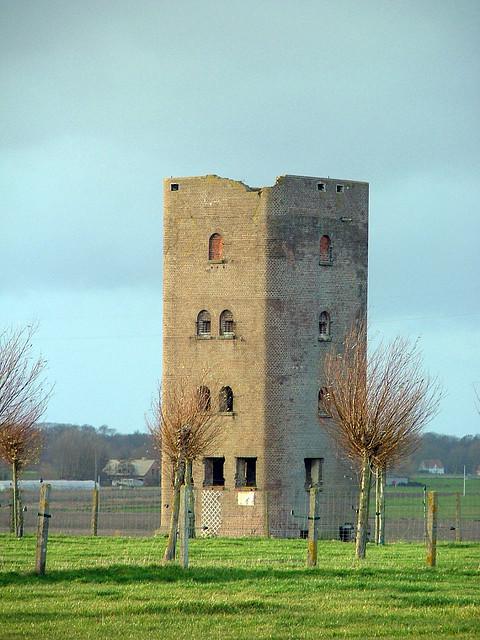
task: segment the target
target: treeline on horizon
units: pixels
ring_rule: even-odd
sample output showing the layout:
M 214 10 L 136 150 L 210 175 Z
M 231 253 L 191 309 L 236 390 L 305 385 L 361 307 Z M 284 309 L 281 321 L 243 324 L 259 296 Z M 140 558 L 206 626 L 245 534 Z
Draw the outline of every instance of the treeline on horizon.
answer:
M 79 425 L 56 423 L 40 423 L 43 433 L 43 445 L 39 463 L 29 466 L 27 470 L 45 479 L 93 480 L 99 477 L 104 478 L 102 470 L 109 459 L 135 459 L 143 457 L 154 459 L 160 457 L 153 445 L 152 438 L 148 432 L 136 432 L 128 434 L 119 433 L 114 429 L 104 425 L 97 428 L 90 425 Z M 10 470 L 3 465 L 0 469 L 0 479 L 10 479 Z M 32 474 L 23 474 L 28 476 Z
M 29 467 L 27 471 L 33 472 L 40 477 L 47 479 L 92 480 L 98 477 L 104 478 L 102 471 L 108 460 L 113 458 L 122 460 L 142 458 L 158 459 L 160 454 L 155 450 L 150 433 L 137 431 L 129 434 L 119 433 L 114 429 L 105 425 L 97 428 L 90 425 L 79 425 L 52 423 L 41 423 L 41 427 L 44 433 L 44 443 L 39 463 Z M 406 475 L 416 475 L 422 460 L 438 460 L 442 462 L 447 474 L 463 474 L 465 464 L 467 474 L 474 474 L 480 466 L 480 435 L 468 435 L 460 437 L 427 432 L 423 435 L 421 444 L 417 451 L 399 465 L 394 471 Z M 10 479 L 10 470 L 4 464 L 0 468 L 0 479 Z
M 421 445 L 412 455 L 399 465 L 399 469 L 403 470 L 410 474 L 416 473 L 422 461 L 427 460 L 437 460 L 443 463 L 446 474 L 463 474 L 465 465 L 466 474 L 474 474 L 480 466 L 480 435 L 466 435 L 462 437 L 438 434 L 433 432 L 428 432 L 422 435 Z

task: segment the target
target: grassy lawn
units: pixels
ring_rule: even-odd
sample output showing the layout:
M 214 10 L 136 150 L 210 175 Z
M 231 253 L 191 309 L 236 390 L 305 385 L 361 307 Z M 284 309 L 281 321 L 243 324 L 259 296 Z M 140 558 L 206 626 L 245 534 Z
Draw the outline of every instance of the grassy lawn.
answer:
M 480 477 L 467 477 L 466 490 L 467 495 L 463 496 L 463 476 L 439 476 L 429 475 L 427 476 L 414 476 L 409 479 L 426 485 L 428 491 L 438 491 L 438 518 L 443 519 L 452 519 L 452 524 L 455 517 L 456 501 L 456 492 L 461 494 L 461 515 L 464 520 L 478 520 L 480 516 Z M 423 517 L 423 487 L 406 487 L 400 486 L 396 487 L 388 486 L 385 491 L 387 517 L 392 519 L 401 518 L 415 518 L 419 519 Z M 370 513 L 374 513 L 375 496 L 372 490 Z
M 454 476 L 446 475 L 442 476 L 430 475 L 425 475 L 421 476 L 414 476 L 410 477 L 410 481 L 420 483 L 426 486 L 427 490 L 449 493 L 453 493 L 460 492 L 463 496 L 463 476 Z M 480 477 L 468 476 L 466 482 L 466 495 L 473 494 L 480 495 Z M 401 486 L 395 487 L 390 486 L 386 487 L 387 493 L 392 492 L 396 493 L 400 491 L 406 493 L 417 493 L 422 492 L 422 487 L 409 487 Z
M 424 566 L 424 548 L 416 544 L 397 544 L 381 548 L 369 546 L 367 560 L 360 564 L 354 562 L 352 543 L 326 542 L 319 543 L 319 567 L 307 570 L 304 566 L 305 540 L 222 539 L 196 540 L 191 543 L 191 568 L 185 572 L 176 566 L 162 567 L 159 562 L 165 543 L 164 538 L 100 538 L 51 536 L 46 577 L 39 578 L 31 574 L 35 543 L 32 536 L 18 542 L 3 534 L 0 538 L 0 639 L 9 640 L 22 638 L 51 639 L 184 639 L 349 638 L 479 638 L 480 544 L 440 545 L 438 552 L 438 567 L 430 570 Z

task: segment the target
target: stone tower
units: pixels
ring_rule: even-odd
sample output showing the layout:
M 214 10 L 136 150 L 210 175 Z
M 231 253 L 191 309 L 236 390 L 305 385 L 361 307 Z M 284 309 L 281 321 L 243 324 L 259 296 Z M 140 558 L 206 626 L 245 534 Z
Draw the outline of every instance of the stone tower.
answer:
M 345 332 L 357 315 L 366 313 L 368 237 L 368 183 L 354 181 L 288 175 L 280 177 L 272 187 L 250 188 L 242 183 L 212 175 L 200 177 L 171 178 L 164 181 L 164 270 L 163 385 L 180 376 L 190 376 L 194 386 L 199 373 L 207 366 L 219 385 L 209 390 L 212 409 L 221 413 L 223 440 L 194 467 L 197 528 L 211 535 L 299 535 L 307 526 L 301 515 L 306 513 L 307 490 L 312 482 L 321 484 L 323 508 L 332 503 L 332 496 L 351 490 L 351 477 L 319 424 L 318 398 L 323 386 L 322 371 L 323 356 L 334 345 L 341 345 Z M 338 535 L 338 525 L 353 517 L 349 503 L 344 513 L 337 504 L 321 527 L 321 534 L 330 537 Z M 168 522 L 171 480 L 169 465 L 164 461 L 162 479 L 162 524 Z

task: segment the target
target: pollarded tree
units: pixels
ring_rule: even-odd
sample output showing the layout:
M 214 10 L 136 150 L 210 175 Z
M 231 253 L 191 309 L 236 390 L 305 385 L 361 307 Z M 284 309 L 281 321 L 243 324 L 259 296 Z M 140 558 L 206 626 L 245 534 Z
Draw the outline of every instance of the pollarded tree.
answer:
M 31 421 L 27 416 L 26 421 L 9 424 L 5 424 L 0 431 L 0 457 L 11 466 L 12 472 L 13 500 L 13 527 L 17 537 L 23 536 L 23 516 L 19 491 L 18 481 L 22 472 L 27 465 L 38 461 L 39 456 L 42 444 L 42 432 L 35 424 L 36 420 Z
M 365 558 L 367 534 L 369 502 L 372 472 L 376 469 L 385 469 L 389 464 L 412 451 L 417 445 L 419 435 L 424 427 L 438 411 L 441 393 L 438 383 L 421 372 L 422 359 L 417 345 L 398 337 L 388 345 L 381 344 L 368 353 L 366 322 L 361 321 L 355 324 L 345 337 L 341 354 L 333 350 L 326 355 L 324 366 L 327 392 L 322 395 L 321 400 L 324 411 L 333 419 L 320 421 L 345 454 L 358 465 L 360 472 L 360 491 L 358 504 L 356 534 L 356 557 Z
M 51 389 L 46 389 L 43 376 L 46 363 L 41 358 L 31 359 L 31 341 L 36 328 L 30 326 L 19 330 L 4 332 L 0 337 L 0 458 L 10 465 L 12 470 L 13 498 L 13 522 L 16 533 L 20 536 L 22 515 L 18 487 L 19 476 L 26 465 L 36 461 L 40 452 L 42 442 L 41 431 L 36 425 L 46 408 Z
M 221 434 L 221 425 L 216 414 L 211 410 L 210 393 L 205 374 L 197 385 L 193 384 L 192 379 L 182 379 L 175 381 L 164 381 L 152 405 L 152 415 L 146 422 L 155 443 L 156 448 L 162 455 L 163 460 L 168 459 L 172 466 L 173 474 L 173 493 L 171 518 L 168 541 L 164 556 L 164 561 L 175 560 L 175 555 L 179 517 L 181 485 L 185 484 L 190 501 L 189 510 L 194 514 L 192 483 L 192 463 L 214 446 Z

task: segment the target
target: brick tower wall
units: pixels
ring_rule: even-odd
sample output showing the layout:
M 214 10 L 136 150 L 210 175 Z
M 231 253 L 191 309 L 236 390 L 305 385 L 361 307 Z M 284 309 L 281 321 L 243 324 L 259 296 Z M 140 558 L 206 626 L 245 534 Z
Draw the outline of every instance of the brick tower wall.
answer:
M 225 436 L 206 456 L 225 457 L 225 487 L 214 489 L 221 502 L 223 534 L 263 534 L 264 512 L 263 495 L 257 491 L 254 507 L 239 507 L 235 479 L 237 457 L 257 457 L 257 487 L 264 487 L 264 431 L 265 340 L 263 320 L 265 316 L 265 260 L 266 217 L 260 191 L 251 189 L 236 181 L 207 176 L 195 178 L 175 178 L 164 181 L 164 260 L 163 385 L 179 377 L 191 376 L 192 384 L 196 386 L 199 374 L 206 367 L 215 383 L 212 387 L 212 409 L 218 408 L 218 391 L 221 386 L 230 386 L 234 394 L 234 413 L 221 416 Z M 170 513 L 171 466 L 163 460 L 162 485 L 162 526 L 167 527 Z M 199 460 L 194 466 L 194 480 L 197 496 L 197 526 L 202 524 L 203 461 Z M 219 335 L 219 320 L 221 312 L 226 309 L 233 313 L 235 324 L 235 339 L 222 339 Z M 205 308 L 211 315 L 212 330 L 210 339 L 197 338 L 195 323 L 199 312 Z M 223 236 L 223 262 L 209 261 L 208 252 L 209 237 L 217 232 Z M 171 183 L 179 185 L 178 191 L 171 191 Z
M 335 494 L 343 496 L 348 491 L 352 491 L 355 479 L 351 469 L 336 455 L 335 447 L 322 428 L 318 413 L 318 391 L 324 384 L 322 368 L 325 353 L 333 347 L 340 349 L 345 333 L 356 317 L 365 313 L 367 300 L 368 185 L 364 183 L 316 178 L 284 176 L 268 191 L 267 218 L 268 237 L 267 246 L 266 310 L 267 314 L 266 351 L 265 443 L 267 488 L 269 495 L 269 518 L 271 532 L 281 533 L 289 507 L 297 514 L 306 513 L 305 458 L 323 458 L 323 490 L 320 499 L 320 515 L 327 503 L 335 503 Z M 351 518 L 353 513 L 345 513 L 342 501 L 338 501 L 339 508 L 329 507 L 329 528 L 320 520 L 321 535 L 331 537 L 338 535 L 338 525 Z M 322 311 L 328 311 L 331 321 L 329 340 L 319 340 L 319 316 Z M 320 261 L 319 243 L 322 235 L 328 235 L 331 241 L 331 262 Z M 337 184 L 343 186 L 343 191 L 337 194 Z M 301 519 L 296 522 L 302 528 Z
M 225 436 L 208 456 L 225 457 L 225 488 L 202 488 L 204 473 L 201 459 L 194 466 L 197 526 L 201 528 L 203 515 L 212 500 L 221 504 L 221 526 L 215 533 L 230 535 L 298 535 L 307 523 L 290 515 L 305 513 L 307 493 L 305 489 L 305 458 L 323 458 L 323 504 L 335 503 L 335 491 L 344 494 L 351 486 L 351 471 L 339 460 L 318 421 L 318 391 L 322 384 L 322 357 L 332 345 L 340 346 L 344 333 L 356 315 L 366 310 L 368 185 L 364 183 L 293 176 L 280 177 L 272 188 L 252 189 L 236 181 L 208 176 L 192 178 L 172 178 L 165 181 L 164 200 L 164 323 L 163 384 L 186 375 L 195 385 L 200 372 L 207 366 L 218 387 L 212 390 L 212 402 L 215 409 L 219 386 L 229 385 L 234 393 L 234 414 L 221 416 Z M 236 457 L 257 457 L 257 483 L 253 506 L 240 505 L 242 489 L 235 488 Z M 171 482 L 169 464 L 162 463 L 162 527 L 169 525 Z M 219 338 L 218 321 L 223 309 L 230 309 L 235 319 L 235 339 Z M 195 323 L 199 310 L 206 309 L 211 313 L 212 329 L 211 339 L 197 338 Z M 213 233 L 221 233 L 224 243 L 223 262 L 213 262 L 208 260 L 208 240 Z M 331 316 L 331 341 L 318 341 L 319 313 L 325 309 Z M 330 236 L 332 244 L 332 264 L 319 264 L 319 240 L 322 235 Z M 330 530 L 321 528 L 322 535 L 333 537 L 349 514 L 338 508 Z M 343 185 L 343 192 L 337 193 L 337 184 Z

